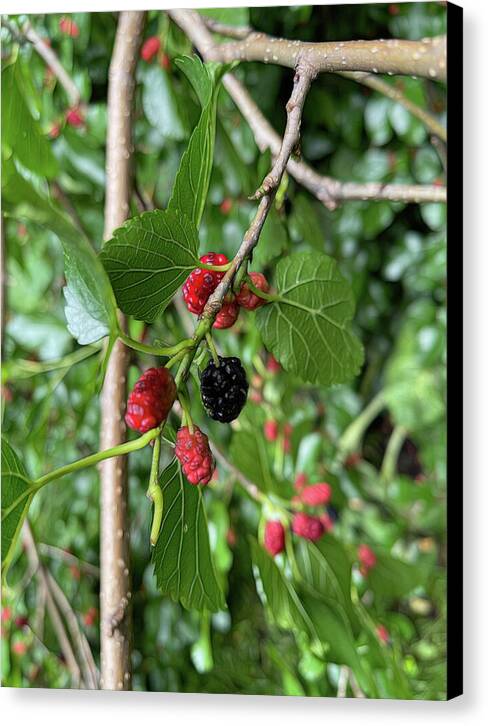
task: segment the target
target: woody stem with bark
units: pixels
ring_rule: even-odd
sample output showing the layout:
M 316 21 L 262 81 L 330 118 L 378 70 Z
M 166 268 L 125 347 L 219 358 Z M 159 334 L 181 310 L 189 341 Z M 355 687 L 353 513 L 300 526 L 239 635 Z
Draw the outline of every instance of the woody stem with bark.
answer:
M 343 183 L 333 178 L 321 175 L 302 160 L 288 158 L 287 171 L 303 186 L 329 209 L 335 209 L 340 202 L 350 200 L 366 200 L 377 201 L 381 200 L 400 201 L 407 203 L 436 202 L 446 202 L 446 188 L 442 186 L 407 184 L 371 184 Z M 252 130 L 257 145 L 262 152 L 268 148 L 275 157 L 279 153 L 282 143 L 282 139 L 265 117 L 243 84 L 231 73 L 226 73 L 223 79 L 223 85 Z M 165 11 L 185 33 L 206 61 L 211 59 L 215 43 L 213 37 L 206 26 L 207 20 L 193 10 L 178 10 Z
M 101 687 L 110 690 L 131 690 L 131 600 L 128 501 L 126 459 L 122 456 L 104 461 L 101 465 L 100 559 L 101 565 L 100 599 Z M 135 86 L 135 73 L 146 13 L 124 11 L 119 14 L 117 32 L 109 71 L 106 170 L 106 189 L 104 239 L 110 239 L 114 229 L 122 225 L 128 216 L 131 191 L 132 117 Z M 101 398 L 101 450 L 117 446 L 125 440 L 125 426 L 123 417 L 126 395 L 126 383 L 128 360 L 127 350 L 122 341 L 117 340 L 110 356 Z

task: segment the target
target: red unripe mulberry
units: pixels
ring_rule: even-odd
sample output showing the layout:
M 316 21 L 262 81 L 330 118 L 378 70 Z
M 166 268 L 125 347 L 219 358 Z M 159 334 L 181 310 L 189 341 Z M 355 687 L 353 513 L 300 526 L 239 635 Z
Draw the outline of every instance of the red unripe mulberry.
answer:
M 265 299 L 258 296 L 252 292 L 247 283 L 244 283 L 236 297 L 238 304 L 248 310 L 253 310 L 267 303 Z M 258 272 L 251 272 L 249 276 L 255 287 L 266 293 L 269 291 L 269 285 L 264 275 Z
M 220 209 L 221 213 L 225 215 L 229 214 L 232 208 L 232 200 L 229 198 L 224 198 L 220 205 Z
M 334 521 L 332 517 L 330 516 L 328 512 L 325 512 L 319 516 L 319 518 L 324 528 L 324 532 L 327 533 L 331 531 L 334 527 Z
M 282 552 L 285 548 L 285 531 L 281 522 L 277 521 L 268 521 L 265 526 L 264 541 L 264 547 L 273 557 Z
M 79 108 L 73 107 L 66 112 L 66 120 L 67 124 L 75 128 L 83 126 L 84 122 L 84 117 Z
M 361 566 L 361 571 L 365 574 L 376 565 L 377 559 L 375 554 L 369 546 L 365 544 L 360 544 L 358 550 L 358 556 L 359 562 Z
M 189 482 L 194 485 L 200 484 L 205 485 L 210 481 L 215 467 L 215 463 L 209 445 L 208 438 L 198 427 L 194 426 L 194 432 L 192 435 L 188 427 L 183 427 L 178 430 L 175 450 L 175 454 L 181 465 L 184 474 Z
M 214 291 L 226 272 L 208 270 L 197 268 L 191 272 L 183 286 L 183 297 L 189 311 L 194 314 L 201 315 L 208 299 Z M 201 263 L 217 266 L 228 264 L 228 258 L 223 254 L 210 253 L 199 258 Z
M 297 474 L 295 478 L 294 487 L 296 491 L 301 492 L 303 488 L 307 485 L 308 481 L 308 476 L 304 473 L 302 472 Z
M 389 630 L 388 632 L 387 628 L 383 625 L 381 624 L 377 626 L 376 631 L 378 637 L 380 641 L 386 644 L 388 644 L 390 640 Z
M 212 327 L 219 329 L 226 329 L 232 327 L 236 321 L 238 317 L 240 309 L 235 299 L 230 301 L 224 302 L 220 310 L 217 314 Z
M 264 425 L 264 435 L 266 439 L 270 442 L 276 441 L 278 434 L 278 423 L 274 420 L 267 420 Z
M 13 643 L 12 648 L 13 653 L 19 656 L 24 656 L 27 651 L 27 644 L 23 641 L 17 641 Z
M 62 17 L 59 22 L 59 28 L 62 33 L 69 36 L 74 38 L 79 36 L 80 32 L 77 23 L 73 20 L 67 17 Z
M 173 377 L 167 368 L 149 368 L 138 380 L 129 396 L 127 406 L 125 421 L 131 429 L 144 433 L 160 425 L 167 417 L 172 407 L 176 397 L 176 387 Z
M 169 70 L 171 66 L 171 62 L 169 56 L 165 53 L 163 53 L 161 57 L 160 63 L 162 68 L 168 71 Z
M 298 536 L 313 541 L 320 539 L 324 533 L 324 526 L 318 517 L 311 516 L 301 512 L 295 514 L 292 521 L 292 531 Z
M 276 373 L 280 371 L 281 370 L 281 366 L 279 362 L 274 358 L 271 354 L 268 358 L 266 367 L 268 371 L 272 373 Z
M 317 483 L 303 488 L 300 497 L 302 502 L 310 506 L 318 506 L 327 504 L 330 500 L 332 493 L 332 489 L 330 485 L 326 483 Z
M 159 52 L 161 45 L 160 39 L 156 36 L 150 36 L 143 44 L 140 53 L 141 58 L 146 62 L 151 62 L 154 57 Z

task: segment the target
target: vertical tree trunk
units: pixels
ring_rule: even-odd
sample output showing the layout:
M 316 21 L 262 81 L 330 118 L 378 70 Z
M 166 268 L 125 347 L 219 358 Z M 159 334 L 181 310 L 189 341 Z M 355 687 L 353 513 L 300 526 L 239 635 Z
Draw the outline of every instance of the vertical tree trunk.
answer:
M 131 660 L 130 553 L 126 457 L 107 459 L 101 466 L 100 560 L 101 564 L 100 600 L 101 619 L 101 687 L 110 690 L 129 690 L 131 686 Z M 106 156 L 106 191 L 104 237 L 110 238 L 114 229 L 120 226 L 128 216 L 131 189 L 132 113 L 135 89 L 135 70 L 140 47 L 145 17 L 145 12 L 120 12 L 114 48 L 109 72 L 107 145 Z M 111 353 L 101 398 L 101 448 L 113 447 L 125 440 L 124 414 L 128 357 L 125 347 L 118 340 Z

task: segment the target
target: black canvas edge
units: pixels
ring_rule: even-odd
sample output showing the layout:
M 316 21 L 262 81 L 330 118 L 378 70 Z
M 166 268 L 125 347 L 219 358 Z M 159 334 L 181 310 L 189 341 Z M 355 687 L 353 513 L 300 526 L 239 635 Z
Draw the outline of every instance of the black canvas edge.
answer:
M 453 312 L 448 300 L 447 352 L 448 356 L 448 382 L 447 453 L 447 691 L 447 700 L 463 694 L 463 522 L 462 499 L 459 495 L 463 472 L 462 447 L 462 370 L 463 364 L 462 311 Z M 462 163 L 463 97 L 462 92 L 463 8 L 449 2 L 447 6 L 447 53 L 448 87 L 447 118 L 448 138 L 453 141 L 448 145 L 447 224 L 447 281 L 456 279 L 456 299 L 462 302 L 462 266 L 463 262 L 462 227 Z

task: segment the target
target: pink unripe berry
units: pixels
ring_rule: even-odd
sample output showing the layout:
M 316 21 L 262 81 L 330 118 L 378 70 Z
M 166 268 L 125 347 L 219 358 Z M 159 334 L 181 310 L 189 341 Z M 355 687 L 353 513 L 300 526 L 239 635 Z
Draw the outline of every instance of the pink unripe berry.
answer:
M 390 640 L 390 637 L 389 632 L 386 627 L 382 624 L 379 624 L 376 629 L 376 632 L 378 637 L 380 641 L 386 644 L 388 644 Z
M 277 440 L 278 434 L 278 423 L 274 420 L 267 420 L 264 425 L 264 433 L 265 437 L 269 442 L 273 442 Z
M 311 485 L 304 488 L 300 494 L 302 502 L 310 506 L 318 506 L 327 504 L 330 500 L 332 493 L 332 489 L 329 484 L 324 482 Z
M 358 556 L 359 562 L 361 566 L 361 571 L 365 574 L 376 565 L 377 560 L 376 556 L 374 552 L 369 546 L 365 544 L 360 544 L 358 550 Z
M 321 538 L 324 532 L 324 526 L 318 517 L 311 516 L 302 512 L 299 512 L 294 515 L 292 523 L 292 531 L 298 536 L 313 541 L 315 541 Z
M 281 522 L 277 521 L 268 521 L 265 526 L 264 541 L 264 545 L 269 554 L 275 556 L 283 551 L 285 547 L 285 531 Z
M 301 492 L 303 488 L 307 485 L 308 481 L 308 478 L 306 474 L 302 472 L 301 472 L 297 474 L 295 478 L 294 487 L 296 491 Z
M 140 53 L 141 58 L 148 63 L 152 61 L 159 51 L 161 46 L 161 40 L 156 36 L 150 36 L 143 44 Z

